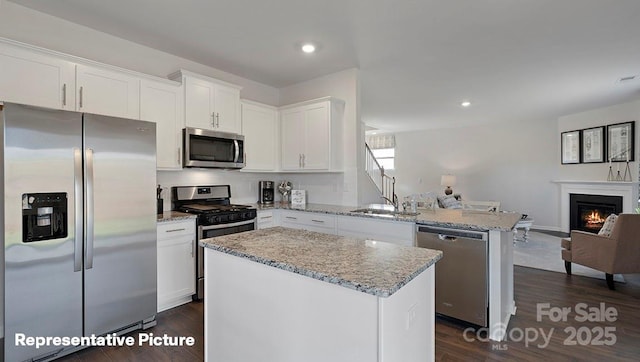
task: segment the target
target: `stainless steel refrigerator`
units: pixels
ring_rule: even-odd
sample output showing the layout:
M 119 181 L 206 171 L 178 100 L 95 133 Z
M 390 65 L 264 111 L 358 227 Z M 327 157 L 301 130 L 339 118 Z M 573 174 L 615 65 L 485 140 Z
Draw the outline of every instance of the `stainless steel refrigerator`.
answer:
M 3 200 L 2 217 L 4 284 L 4 345 L 6 361 L 53 358 L 70 353 L 78 348 L 15 346 L 16 333 L 31 337 L 64 337 L 103 335 L 115 332 L 122 333 L 155 325 L 156 303 L 156 159 L 155 123 L 5 103 L 0 113 L 2 121 L 2 195 Z

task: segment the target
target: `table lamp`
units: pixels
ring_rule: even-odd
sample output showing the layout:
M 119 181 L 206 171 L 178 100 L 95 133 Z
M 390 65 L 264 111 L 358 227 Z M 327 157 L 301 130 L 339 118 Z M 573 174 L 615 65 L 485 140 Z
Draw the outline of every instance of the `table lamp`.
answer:
M 456 183 L 456 176 L 452 175 L 442 175 L 441 178 L 441 185 L 446 187 L 445 192 L 444 190 L 445 195 L 451 195 L 453 192 L 451 186 L 454 186 Z

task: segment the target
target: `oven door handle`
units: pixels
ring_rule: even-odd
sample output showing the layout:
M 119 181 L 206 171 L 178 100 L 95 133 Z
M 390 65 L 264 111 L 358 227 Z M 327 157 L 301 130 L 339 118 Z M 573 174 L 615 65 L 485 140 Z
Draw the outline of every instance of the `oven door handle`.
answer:
M 233 223 L 220 224 L 207 226 L 199 226 L 199 230 L 203 231 L 217 229 L 221 229 L 238 226 L 248 225 L 254 223 L 255 223 L 256 219 L 255 218 L 250 220 Z

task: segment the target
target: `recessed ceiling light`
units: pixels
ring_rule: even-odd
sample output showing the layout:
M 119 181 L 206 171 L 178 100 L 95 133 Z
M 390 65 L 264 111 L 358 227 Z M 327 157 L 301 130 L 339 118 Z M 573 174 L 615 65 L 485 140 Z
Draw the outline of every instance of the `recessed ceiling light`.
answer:
M 302 45 L 301 50 L 305 53 L 311 53 L 315 52 L 316 48 L 317 47 L 313 44 L 309 43 L 306 43 Z
M 461 104 L 462 107 L 469 107 L 471 104 L 471 102 L 467 101 L 463 101 Z

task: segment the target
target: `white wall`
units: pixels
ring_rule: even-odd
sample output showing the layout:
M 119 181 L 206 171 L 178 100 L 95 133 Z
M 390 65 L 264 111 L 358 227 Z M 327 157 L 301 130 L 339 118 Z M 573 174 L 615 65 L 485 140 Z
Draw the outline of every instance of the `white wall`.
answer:
M 558 208 L 558 189 L 550 182 L 557 178 L 557 167 L 559 158 L 556 145 L 559 139 L 555 120 L 527 123 L 511 122 L 470 127 L 396 133 L 396 169 L 389 173 L 397 178 L 396 189 L 400 199 L 408 194 L 434 191 L 439 194 L 443 194 L 444 187 L 440 185 L 440 176 L 448 173 L 457 176 L 457 185 L 453 187 L 455 193 L 460 193 L 464 199 L 500 201 L 502 210 L 511 210 L 530 215 L 535 221 L 535 227 L 555 230 L 559 229 Z
M 227 184 L 231 185 L 232 202 L 237 204 L 256 203 L 258 200 L 258 181 L 263 180 L 268 180 L 277 181 L 279 178 L 272 174 L 266 174 L 246 173 L 235 170 L 201 169 L 185 169 L 181 171 L 158 171 L 157 176 L 157 180 L 163 189 L 164 209 L 171 210 L 171 199 L 170 190 L 172 186 L 218 185 Z
M 581 129 L 631 121 L 635 121 L 635 161 L 630 163 L 631 174 L 633 181 L 638 181 L 638 163 L 640 143 L 640 124 L 638 121 L 640 118 L 640 100 L 635 100 L 637 101 L 587 111 L 562 117 L 558 119 L 558 139 L 561 132 Z M 558 178 L 562 180 L 596 180 L 607 181 L 609 163 L 601 163 L 599 164 L 573 164 L 560 166 Z M 626 165 L 622 163 L 613 163 L 614 176 L 619 166 L 622 174 Z M 557 151 L 560 156 L 560 141 L 558 141 Z

